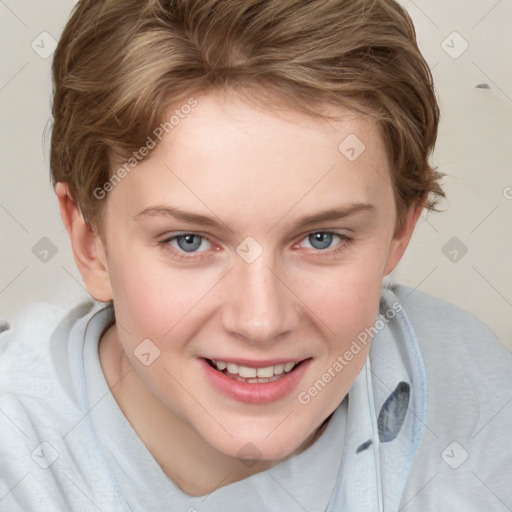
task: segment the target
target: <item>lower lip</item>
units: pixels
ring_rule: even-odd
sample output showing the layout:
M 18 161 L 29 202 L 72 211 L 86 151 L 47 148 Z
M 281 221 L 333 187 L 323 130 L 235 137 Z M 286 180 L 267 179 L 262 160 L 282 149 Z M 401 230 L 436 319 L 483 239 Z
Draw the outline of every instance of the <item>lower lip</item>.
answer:
M 275 401 L 285 397 L 295 388 L 303 376 L 312 359 L 305 360 L 291 372 L 287 373 L 282 377 L 272 382 L 260 383 L 248 383 L 239 381 L 231 378 L 210 366 L 210 365 L 205 359 L 201 358 L 199 360 L 204 372 L 214 387 L 229 397 L 241 402 L 256 403 L 266 403 Z

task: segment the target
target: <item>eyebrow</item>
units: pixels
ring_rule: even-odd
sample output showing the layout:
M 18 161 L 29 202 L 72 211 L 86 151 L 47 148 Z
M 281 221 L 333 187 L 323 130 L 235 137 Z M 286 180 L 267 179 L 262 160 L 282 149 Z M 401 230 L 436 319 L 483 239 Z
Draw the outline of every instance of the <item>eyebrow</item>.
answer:
M 155 205 L 145 209 L 133 217 L 134 221 L 146 217 L 169 217 L 186 222 L 203 226 L 217 228 L 230 227 L 215 216 L 209 216 L 190 211 L 181 210 L 175 207 L 168 205 Z M 308 214 L 296 220 L 294 224 L 301 227 L 305 227 L 324 222 L 336 221 L 348 217 L 350 217 L 362 212 L 374 212 L 376 209 L 375 204 L 358 202 L 345 205 L 341 207 L 333 208 L 313 214 Z

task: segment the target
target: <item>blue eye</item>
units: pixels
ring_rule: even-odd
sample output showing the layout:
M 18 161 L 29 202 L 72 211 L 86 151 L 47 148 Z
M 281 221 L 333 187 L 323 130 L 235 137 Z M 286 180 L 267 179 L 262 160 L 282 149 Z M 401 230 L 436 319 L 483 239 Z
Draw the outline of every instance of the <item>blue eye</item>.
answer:
M 333 239 L 333 235 L 330 233 L 326 233 L 321 232 L 317 233 L 309 234 L 308 239 L 309 243 L 316 249 L 325 249 L 329 247 Z
M 317 232 L 311 233 L 304 239 L 310 245 L 305 247 L 316 249 L 319 250 L 324 250 L 329 248 L 333 246 L 333 242 L 339 241 L 343 242 L 349 240 L 349 238 L 343 235 L 338 234 L 329 232 Z
M 173 247 L 188 253 L 197 252 L 202 252 L 208 248 L 198 251 L 198 250 L 203 242 L 209 243 L 207 239 L 203 236 L 191 233 L 184 233 L 186 234 L 175 235 L 164 241 Z

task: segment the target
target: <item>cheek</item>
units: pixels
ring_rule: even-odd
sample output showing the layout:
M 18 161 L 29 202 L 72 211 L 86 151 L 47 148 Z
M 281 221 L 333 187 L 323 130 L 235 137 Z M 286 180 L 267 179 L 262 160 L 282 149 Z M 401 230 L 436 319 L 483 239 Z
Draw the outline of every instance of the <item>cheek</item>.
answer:
M 174 318 L 180 313 L 179 308 L 173 307 L 169 304 L 170 297 L 176 297 L 175 288 L 168 280 L 160 267 L 148 258 L 144 251 L 137 252 L 137 250 L 125 251 L 120 247 L 111 252 L 108 263 L 114 303 L 116 314 L 116 319 L 125 326 L 127 331 L 133 332 L 137 338 L 142 337 L 150 337 L 165 328 L 166 323 L 170 329 Z
M 159 253 L 156 258 L 154 251 L 141 250 L 139 254 L 132 252 L 129 257 L 124 257 L 121 251 L 113 254 L 109 266 L 109 270 L 113 292 L 116 317 L 130 332 L 134 332 L 137 338 L 150 338 L 161 340 L 169 337 L 175 326 L 192 317 L 201 309 L 202 302 L 212 290 L 219 279 L 218 270 L 178 269 L 165 264 Z
M 382 275 L 378 266 L 375 262 L 369 262 L 367 258 L 360 257 L 337 267 L 326 268 L 320 272 L 316 269 L 306 272 L 301 272 L 300 279 L 296 278 L 295 291 L 307 308 L 313 312 L 324 326 L 328 337 L 334 338 L 342 343 L 371 325 L 375 322 L 378 312 L 382 283 Z

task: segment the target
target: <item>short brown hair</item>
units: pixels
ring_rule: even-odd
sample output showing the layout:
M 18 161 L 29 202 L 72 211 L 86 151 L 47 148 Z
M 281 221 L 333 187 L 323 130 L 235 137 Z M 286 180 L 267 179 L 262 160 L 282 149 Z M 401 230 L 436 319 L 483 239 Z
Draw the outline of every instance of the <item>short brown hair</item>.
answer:
M 76 6 L 58 44 L 53 61 L 54 98 L 50 164 L 53 183 L 66 181 L 84 217 L 92 225 L 97 225 L 102 207 L 95 191 L 111 179 L 114 169 L 145 143 L 169 106 L 183 102 L 195 92 L 221 88 L 251 91 L 266 105 L 277 99 L 291 107 L 315 116 L 319 115 L 319 106 L 326 103 L 363 112 L 377 119 L 388 154 L 397 208 L 397 227 L 401 226 L 407 209 L 418 199 L 426 199 L 426 207 L 434 210 L 438 196 L 445 196 L 438 181 L 441 176 L 428 162 L 436 140 L 439 114 L 431 73 L 417 46 L 414 26 L 407 12 L 392 0 L 81 0 Z

